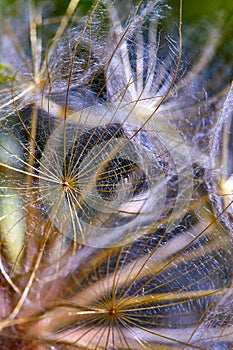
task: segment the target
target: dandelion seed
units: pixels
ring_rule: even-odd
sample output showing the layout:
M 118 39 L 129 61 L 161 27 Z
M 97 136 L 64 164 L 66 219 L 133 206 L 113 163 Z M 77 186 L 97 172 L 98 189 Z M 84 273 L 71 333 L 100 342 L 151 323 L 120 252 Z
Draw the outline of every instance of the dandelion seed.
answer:
M 185 47 L 192 48 L 183 36 L 182 25 L 182 1 L 179 5 L 178 25 L 171 35 L 164 35 L 166 4 L 160 0 L 123 4 L 119 1 L 96 1 L 86 17 L 80 15 L 81 1 L 71 0 L 61 20 L 48 16 L 43 3 L 36 4 L 22 0 L 21 15 L 26 15 L 17 35 L 17 18 L 1 20 L 0 57 L 0 170 L 1 174 L 0 193 L 0 255 L 0 297 L 3 302 L 0 308 L 0 347 L 4 349 L 225 349 L 232 348 L 232 188 L 232 163 L 226 164 L 232 150 L 231 140 L 232 134 L 232 89 L 217 85 L 213 96 L 212 64 L 216 70 L 215 54 L 221 42 L 221 27 L 212 30 L 203 47 L 203 52 L 185 72 Z M 230 77 L 222 73 L 222 81 Z

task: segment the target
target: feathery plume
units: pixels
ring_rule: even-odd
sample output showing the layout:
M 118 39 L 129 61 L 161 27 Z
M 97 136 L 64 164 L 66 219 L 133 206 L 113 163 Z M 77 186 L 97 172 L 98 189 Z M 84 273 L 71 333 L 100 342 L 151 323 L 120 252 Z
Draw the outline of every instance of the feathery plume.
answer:
M 224 28 L 226 21 L 218 26 L 210 26 L 200 53 L 196 55 L 194 41 L 184 35 L 189 27 L 183 27 L 183 4 L 180 0 L 176 19 L 170 16 L 170 8 L 165 1 L 157 0 L 130 2 L 96 0 L 85 17 L 82 12 L 82 1 L 71 0 L 63 16 L 56 19 L 53 7 L 46 7 L 46 3 L 20 0 L 21 7 L 18 15 L 1 16 L 0 59 L 0 244 L 0 296 L 3 301 L 0 307 L 0 348 L 6 349 L 232 349 L 232 230 L 232 88 L 229 83 L 232 70 L 229 63 L 222 72 L 216 56 L 222 46 L 222 37 L 231 27 Z M 218 80 L 225 81 L 221 86 L 214 75 L 219 68 Z

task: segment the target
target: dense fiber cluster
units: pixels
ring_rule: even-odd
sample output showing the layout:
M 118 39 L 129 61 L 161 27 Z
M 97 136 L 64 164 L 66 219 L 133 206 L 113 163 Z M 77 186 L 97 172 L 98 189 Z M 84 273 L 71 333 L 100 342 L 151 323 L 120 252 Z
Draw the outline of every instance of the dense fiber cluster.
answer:
M 71 0 L 64 15 L 58 19 L 45 1 L 32 2 L 20 0 L 19 12 L 0 17 L 0 298 L 0 349 L 70 349 L 204 349 L 227 350 L 233 347 L 232 306 L 233 163 L 232 158 L 233 96 L 230 84 L 232 71 L 228 50 L 225 58 L 221 52 L 226 49 L 224 39 L 233 30 L 224 17 L 217 28 L 206 20 L 194 31 L 183 22 L 182 0 L 172 9 L 162 0 L 137 1 L 96 1 L 84 17 L 78 0 Z

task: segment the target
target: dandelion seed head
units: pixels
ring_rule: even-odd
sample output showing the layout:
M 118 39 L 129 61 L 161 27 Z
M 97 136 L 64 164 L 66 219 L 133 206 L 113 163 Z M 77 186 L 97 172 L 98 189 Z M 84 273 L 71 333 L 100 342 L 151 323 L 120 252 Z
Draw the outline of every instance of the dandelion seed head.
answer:
M 18 19 L 1 20 L 3 35 L 0 39 L 0 78 L 1 82 L 0 101 L 0 236 L 0 298 L 5 301 L 0 308 L 0 347 L 8 347 L 38 349 L 177 349 L 210 349 L 232 346 L 232 296 L 231 163 L 224 160 L 230 159 L 232 115 L 232 89 L 227 89 L 228 73 L 216 75 L 226 86 L 216 83 L 215 75 L 218 59 L 213 57 L 220 49 L 222 27 L 210 26 L 205 31 L 211 33 L 196 43 L 189 38 L 188 26 L 182 27 L 182 1 L 179 6 L 178 20 L 171 17 L 166 24 L 165 14 L 169 8 L 164 1 L 111 2 L 97 0 L 87 15 L 83 17 L 77 0 L 71 0 L 65 15 L 59 19 L 50 17 L 42 3 L 30 3 L 21 9 L 20 16 L 25 12 L 25 20 L 19 34 L 13 30 L 19 27 Z M 202 36 L 203 30 L 199 28 L 197 37 Z

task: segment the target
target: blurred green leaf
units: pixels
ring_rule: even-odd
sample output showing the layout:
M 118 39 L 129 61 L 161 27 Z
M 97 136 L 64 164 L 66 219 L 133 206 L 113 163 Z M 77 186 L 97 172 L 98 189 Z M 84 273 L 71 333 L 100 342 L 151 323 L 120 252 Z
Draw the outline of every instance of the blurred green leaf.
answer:
M 11 74 L 12 70 L 11 72 L 11 67 L 0 62 L 0 84 L 4 84 L 13 79 L 13 75 Z

